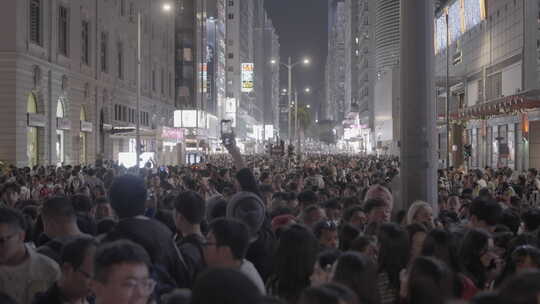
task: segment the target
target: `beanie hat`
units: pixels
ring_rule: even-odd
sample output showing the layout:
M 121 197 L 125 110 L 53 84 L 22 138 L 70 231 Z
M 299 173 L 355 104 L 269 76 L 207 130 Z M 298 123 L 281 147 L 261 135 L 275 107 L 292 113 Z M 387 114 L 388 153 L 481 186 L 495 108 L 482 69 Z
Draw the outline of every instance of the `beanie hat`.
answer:
M 250 234 L 251 241 L 255 241 L 257 239 L 257 235 L 264 222 L 266 214 L 265 206 L 261 198 L 257 195 L 251 192 L 237 192 L 230 200 L 227 206 L 226 215 L 229 218 L 234 218 L 243 221 L 248 226 Z

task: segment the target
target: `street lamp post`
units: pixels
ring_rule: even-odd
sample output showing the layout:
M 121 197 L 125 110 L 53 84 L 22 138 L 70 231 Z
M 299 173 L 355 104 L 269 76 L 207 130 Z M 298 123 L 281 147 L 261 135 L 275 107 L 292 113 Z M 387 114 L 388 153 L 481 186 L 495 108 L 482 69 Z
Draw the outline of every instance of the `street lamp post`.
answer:
M 140 144 L 141 146 L 140 139 L 140 109 L 141 87 L 141 13 L 139 8 L 137 15 L 137 87 L 136 110 L 137 114 L 136 123 L 136 165 L 138 170 L 140 167 L 140 159 L 141 149 Z
M 136 165 L 138 170 L 140 167 L 141 144 L 140 135 L 140 122 L 141 118 L 140 111 L 141 87 L 141 65 L 142 61 L 141 56 L 141 26 L 142 28 L 141 11 L 139 7 L 137 14 L 137 84 L 136 111 L 136 159 Z M 172 4 L 168 3 L 164 3 L 162 8 L 164 12 L 170 12 L 172 9 Z
M 304 59 L 295 63 L 292 63 L 292 58 L 288 56 L 288 62 L 287 64 L 279 62 L 280 65 L 284 66 L 288 71 L 288 92 L 287 90 L 288 98 L 288 140 L 290 145 L 293 141 L 291 140 L 292 136 L 291 137 L 292 131 L 292 115 L 291 111 L 292 99 L 292 72 L 293 68 L 299 64 L 309 65 L 310 64 L 310 60 L 308 58 L 304 58 Z M 273 59 L 269 62 L 272 64 L 277 64 L 278 62 Z

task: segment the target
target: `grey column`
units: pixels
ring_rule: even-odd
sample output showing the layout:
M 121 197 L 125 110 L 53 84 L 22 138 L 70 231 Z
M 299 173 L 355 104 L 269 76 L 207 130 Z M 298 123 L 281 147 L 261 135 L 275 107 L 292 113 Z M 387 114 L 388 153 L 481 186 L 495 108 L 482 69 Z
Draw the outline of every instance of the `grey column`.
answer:
M 400 114 L 401 130 L 401 190 L 403 207 L 407 208 L 416 200 L 423 200 L 433 205 L 434 209 L 437 210 L 437 188 L 436 125 L 436 107 L 433 78 L 434 74 L 434 45 L 433 41 L 434 11 L 433 1 L 418 1 L 402 0 L 401 5 L 401 90 L 401 110 Z

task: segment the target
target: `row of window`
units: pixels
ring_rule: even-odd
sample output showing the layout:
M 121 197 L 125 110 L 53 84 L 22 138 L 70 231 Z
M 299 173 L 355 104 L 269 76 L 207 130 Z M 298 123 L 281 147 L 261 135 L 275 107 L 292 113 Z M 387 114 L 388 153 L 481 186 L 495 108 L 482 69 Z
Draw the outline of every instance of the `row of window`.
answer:
M 137 122 L 136 119 L 136 110 L 132 108 L 130 108 L 124 105 L 116 104 L 114 106 L 114 117 L 116 121 L 121 121 L 135 124 Z M 149 126 L 149 113 L 147 112 L 141 111 L 140 114 L 140 124 L 144 126 Z
M 43 11 L 42 0 L 31 0 L 30 5 L 30 41 L 38 45 L 43 46 L 42 20 Z M 59 53 L 67 57 L 69 56 L 69 9 L 65 6 L 60 5 L 58 11 L 58 49 Z M 90 51 L 91 45 L 90 40 L 91 26 L 89 20 L 81 20 L 81 59 L 82 63 L 88 66 L 90 65 Z M 109 32 L 103 31 L 100 35 L 100 67 L 102 72 L 109 73 Z M 116 57 L 117 65 L 116 76 L 120 79 L 124 79 L 125 73 L 125 60 L 123 43 L 119 42 L 117 46 Z M 168 79 L 165 79 L 165 72 L 162 68 L 161 73 L 161 87 L 160 93 L 165 96 L 166 81 L 169 85 L 168 90 L 169 97 L 173 97 L 173 81 L 171 73 L 168 74 Z M 157 91 L 155 70 L 152 73 L 152 91 Z M 121 11 L 125 13 L 125 1 L 121 1 Z M 134 10 L 133 3 L 130 3 L 130 15 Z

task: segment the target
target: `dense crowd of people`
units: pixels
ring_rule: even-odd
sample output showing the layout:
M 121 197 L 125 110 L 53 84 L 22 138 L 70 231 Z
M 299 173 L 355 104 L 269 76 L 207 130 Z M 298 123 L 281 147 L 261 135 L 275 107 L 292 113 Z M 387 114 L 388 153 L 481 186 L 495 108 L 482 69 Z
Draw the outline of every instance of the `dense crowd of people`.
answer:
M 140 169 L 120 167 L 111 162 L 99 162 L 91 166 L 40 166 L 33 168 L 4 167 L 0 173 L 0 303 L 72 303 L 121 304 L 125 303 L 260 304 L 398 304 L 489 303 L 514 304 L 537 303 L 540 294 L 539 201 L 540 180 L 535 168 L 521 173 L 506 168 L 462 169 L 439 170 L 438 202 L 415 202 L 405 210 L 393 203 L 400 198 L 394 186 L 399 178 L 399 159 L 388 157 L 337 155 L 306 155 L 302 161 L 264 155 L 242 156 L 233 144 L 227 155 L 209 157 L 207 162 L 192 166 L 172 166 Z

